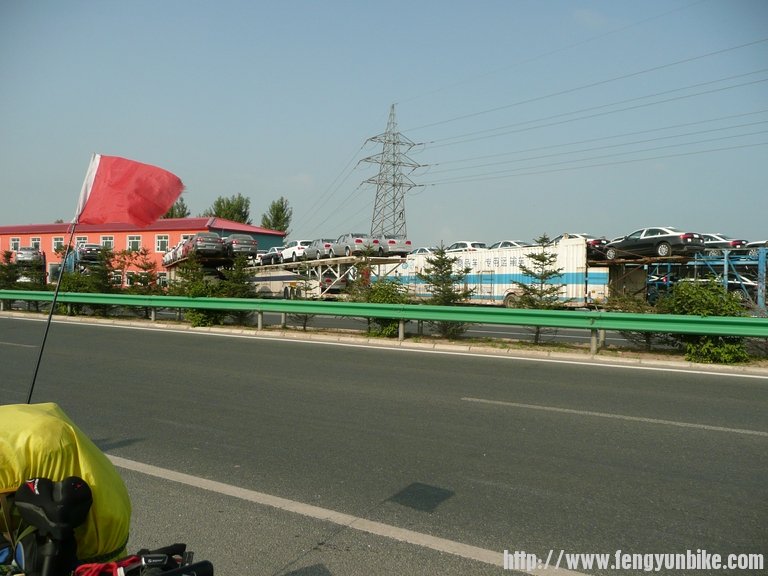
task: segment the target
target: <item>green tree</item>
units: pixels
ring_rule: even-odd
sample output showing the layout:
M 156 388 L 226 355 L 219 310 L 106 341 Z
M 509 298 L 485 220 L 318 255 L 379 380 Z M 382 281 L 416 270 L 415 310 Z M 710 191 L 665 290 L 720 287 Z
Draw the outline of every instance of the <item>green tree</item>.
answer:
M 562 277 L 562 268 L 556 268 L 557 254 L 549 251 L 548 248 L 551 244 L 551 240 L 545 233 L 533 241 L 540 250 L 528 254 L 527 259 L 530 264 L 520 264 L 520 270 L 527 277 L 529 281 L 514 281 L 518 292 L 513 302 L 516 307 L 530 309 L 553 309 L 561 306 L 560 293 L 564 285 L 556 281 Z M 535 344 L 539 344 L 543 330 L 542 326 L 536 326 L 533 330 Z
M 70 272 L 64 272 L 61 279 L 61 292 L 76 292 L 109 294 L 119 289 L 114 282 L 115 269 L 113 265 L 113 252 L 107 248 L 102 248 L 97 261 L 76 265 L 75 270 Z M 112 306 L 108 305 L 89 305 L 98 315 L 107 316 Z M 73 304 L 68 306 L 69 311 L 74 314 L 80 313 L 84 309 L 82 305 Z
M 320 284 L 319 280 L 312 280 L 311 275 L 311 266 L 305 262 L 299 265 L 296 271 L 298 275 L 298 281 L 292 296 L 296 299 L 304 300 L 308 299 L 313 289 Z M 292 323 L 299 326 L 305 331 L 316 315 L 304 313 L 292 313 L 287 315 Z
M 432 256 L 426 258 L 426 266 L 422 272 L 417 273 L 418 279 L 426 284 L 426 290 L 432 295 L 428 302 L 435 305 L 454 306 L 466 302 L 475 290 L 466 288 L 459 288 L 464 282 L 471 269 L 467 267 L 460 269 L 455 268 L 457 257 L 448 256 L 442 243 L 434 252 Z M 459 322 L 438 321 L 430 323 L 442 337 L 457 338 L 467 330 L 467 324 Z
M 256 293 L 250 279 L 251 274 L 248 271 L 248 258 L 243 254 L 239 254 L 235 257 L 232 268 L 221 270 L 224 278 L 218 285 L 217 293 L 220 297 L 233 298 L 256 298 Z M 253 314 L 252 311 L 234 310 L 227 313 L 237 325 L 246 325 Z
M 618 294 L 610 296 L 605 304 L 606 309 L 611 311 L 632 313 L 653 314 L 658 312 L 657 308 L 649 303 L 646 299 L 628 294 Z M 670 346 L 674 346 L 676 342 L 669 334 L 652 332 L 619 331 L 623 338 L 637 345 L 641 346 L 647 351 L 651 351 L 655 345 Z
M 157 263 L 147 248 L 144 247 L 137 251 L 127 250 L 116 252 L 113 257 L 112 266 L 118 270 L 138 269 L 138 272 L 129 272 L 131 280 L 130 284 L 125 291 L 130 294 L 149 295 L 160 295 L 164 293 L 163 288 L 158 284 Z M 151 318 L 151 307 L 135 308 L 142 313 L 145 318 Z
M 209 217 L 213 216 L 223 218 L 229 220 L 251 225 L 250 214 L 250 199 L 239 194 L 226 198 L 221 196 L 216 199 L 211 207 L 203 212 L 203 216 Z
M 168 291 L 172 295 L 203 298 L 220 296 L 220 278 L 212 275 L 202 265 L 197 257 L 193 254 L 188 258 L 176 266 L 177 278 L 169 287 Z M 195 309 L 186 309 L 185 316 L 192 326 L 210 326 L 222 324 L 227 314 L 223 311 L 217 310 Z
M 15 289 L 19 277 L 18 266 L 12 261 L 13 253 L 10 251 L 6 250 L 2 252 L 2 262 L 0 265 L 0 289 Z
M 727 291 L 718 281 L 711 280 L 706 282 L 684 281 L 677 282 L 670 293 L 662 298 L 657 305 L 660 313 L 702 316 L 741 316 L 746 314 L 738 295 Z M 749 361 L 749 356 L 744 338 L 701 335 L 678 335 L 674 337 L 684 345 L 687 359 L 692 362 L 728 364 Z
M 288 200 L 281 196 L 278 200 L 271 202 L 266 212 L 261 216 L 261 227 L 269 229 L 284 232 L 288 236 L 290 225 L 292 219 L 293 211 L 289 205 Z
M 181 195 L 177 200 L 163 217 L 164 219 L 179 218 L 186 218 L 190 216 L 190 211 Z

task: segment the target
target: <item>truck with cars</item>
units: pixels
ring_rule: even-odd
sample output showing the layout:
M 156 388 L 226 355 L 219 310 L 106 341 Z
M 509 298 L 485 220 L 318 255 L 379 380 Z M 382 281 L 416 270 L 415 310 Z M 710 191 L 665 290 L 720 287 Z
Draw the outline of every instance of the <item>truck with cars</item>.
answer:
M 524 246 L 493 249 L 483 248 L 452 252 L 450 256 L 456 259 L 454 266 L 456 270 L 468 269 L 462 288 L 472 289 L 470 304 L 514 307 L 516 298 L 520 293 L 520 283 L 529 284 L 535 280 L 523 273 L 521 266 L 531 267 L 529 259 L 532 253 L 540 252 L 543 248 L 536 246 Z M 554 268 L 559 270 L 561 275 L 553 280 L 554 284 L 560 285 L 559 299 L 564 307 L 583 307 L 600 303 L 608 297 L 609 267 L 590 264 L 587 259 L 587 242 L 582 236 L 564 239 L 545 249 L 558 256 Z M 427 260 L 432 254 L 410 254 L 400 266 L 395 274 L 407 288 L 410 295 L 417 299 L 427 299 L 430 295 L 426 289 L 426 285 L 418 276 L 428 265 Z

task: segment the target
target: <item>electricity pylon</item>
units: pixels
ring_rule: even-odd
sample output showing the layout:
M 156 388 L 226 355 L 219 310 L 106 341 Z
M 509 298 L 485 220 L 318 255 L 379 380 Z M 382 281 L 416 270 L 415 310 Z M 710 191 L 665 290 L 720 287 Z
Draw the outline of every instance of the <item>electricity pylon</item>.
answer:
M 405 153 L 416 144 L 398 132 L 395 117 L 395 105 L 392 103 L 386 130 L 383 134 L 370 138 L 365 142 L 378 142 L 383 144 L 382 153 L 362 159 L 362 161 L 379 164 L 379 173 L 364 182 L 377 185 L 371 228 L 371 236 L 390 234 L 402 237 L 407 237 L 405 209 L 405 194 L 413 187 L 418 186 L 403 173 L 403 168 L 408 168 L 412 171 L 420 166 L 409 158 Z

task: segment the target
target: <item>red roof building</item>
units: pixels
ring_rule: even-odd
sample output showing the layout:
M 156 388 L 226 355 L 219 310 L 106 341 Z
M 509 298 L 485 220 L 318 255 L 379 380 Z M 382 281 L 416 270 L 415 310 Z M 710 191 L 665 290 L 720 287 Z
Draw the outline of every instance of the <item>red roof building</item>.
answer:
M 116 251 L 129 250 L 137 251 L 146 248 L 156 261 L 160 281 L 167 277 L 167 273 L 162 264 L 162 255 L 180 242 L 199 232 L 217 232 L 222 238 L 234 233 L 248 234 L 258 241 L 260 250 L 283 244 L 285 233 L 214 217 L 198 217 L 196 218 L 161 219 L 145 228 L 137 228 L 129 224 L 77 224 L 72 242 L 73 247 L 82 244 L 98 244 Z M 7 226 L 0 226 L 0 254 L 8 251 L 15 252 L 21 247 L 29 246 L 36 247 L 44 253 L 49 279 L 53 277 L 52 270 L 58 270 L 62 259 L 54 251 L 67 243 L 71 232 L 69 223 L 53 223 Z

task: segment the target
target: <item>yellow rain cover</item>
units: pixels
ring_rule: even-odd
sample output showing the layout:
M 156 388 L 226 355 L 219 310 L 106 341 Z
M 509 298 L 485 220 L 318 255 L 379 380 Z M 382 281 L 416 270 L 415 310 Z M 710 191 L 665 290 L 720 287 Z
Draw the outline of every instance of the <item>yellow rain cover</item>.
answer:
M 113 465 L 88 437 L 73 423 L 55 403 L 0 405 L 0 492 L 13 493 L 27 478 L 44 477 L 56 482 L 70 476 L 78 476 L 85 480 L 92 490 L 93 502 L 86 522 L 76 529 L 78 559 L 82 562 L 111 560 L 124 555 L 129 533 L 131 509 L 129 495 L 122 479 Z

